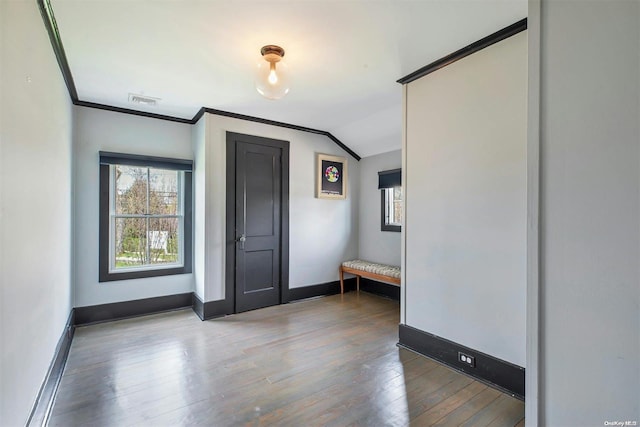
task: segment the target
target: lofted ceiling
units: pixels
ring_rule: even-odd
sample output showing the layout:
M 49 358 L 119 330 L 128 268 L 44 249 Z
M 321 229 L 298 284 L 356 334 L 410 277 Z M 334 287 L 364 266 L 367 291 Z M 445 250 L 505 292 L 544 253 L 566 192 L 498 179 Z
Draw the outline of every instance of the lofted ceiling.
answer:
M 396 80 L 440 58 L 527 16 L 527 0 L 282 0 L 51 0 L 61 39 L 80 100 L 119 107 L 190 119 L 204 106 L 211 108 L 328 131 L 362 157 L 398 149 L 401 145 L 402 88 Z M 259 49 L 268 43 L 283 46 L 292 81 L 290 93 L 281 100 L 273 101 L 262 98 L 254 88 L 254 69 L 261 60 Z M 155 107 L 149 107 L 127 102 L 129 92 L 162 99 Z

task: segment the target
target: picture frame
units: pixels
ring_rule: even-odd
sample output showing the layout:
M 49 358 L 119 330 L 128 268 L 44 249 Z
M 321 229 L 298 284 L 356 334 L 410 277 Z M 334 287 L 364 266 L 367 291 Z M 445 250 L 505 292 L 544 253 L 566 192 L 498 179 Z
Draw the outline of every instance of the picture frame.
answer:
M 348 164 L 345 157 L 336 156 L 324 154 L 317 154 L 316 159 L 316 197 L 322 199 L 346 199 L 348 178 L 347 169 Z

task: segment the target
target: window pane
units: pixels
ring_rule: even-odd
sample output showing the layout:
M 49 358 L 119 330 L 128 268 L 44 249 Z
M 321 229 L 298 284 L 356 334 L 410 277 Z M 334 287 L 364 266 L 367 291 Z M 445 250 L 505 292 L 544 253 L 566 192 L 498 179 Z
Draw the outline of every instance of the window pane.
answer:
M 393 187 L 393 201 L 392 222 L 400 226 L 402 217 L 402 187 Z
M 394 187 L 393 190 L 393 195 L 394 201 L 402 201 L 402 187 Z
M 385 224 L 389 224 L 392 223 L 392 189 L 386 188 L 387 189 L 383 189 L 385 196 Z
M 115 268 L 127 268 L 140 266 L 145 264 L 146 256 L 146 224 L 147 220 L 144 218 L 115 218 L 115 246 L 114 250 L 115 256 Z
M 402 187 L 395 187 L 393 188 L 389 188 L 383 189 L 384 193 L 384 210 L 385 214 L 384 221 L 384 225 L 395 226 L 401 226 L 403 204 L 402 203 Z
M 149 214 L 172 215 L 178 214 L 178 171 L 171 170 L 155 169 L 151 168 L 149 171 L 149 183 L 150 187 L 149 202 Z
M 179 262 L 179 249 L 180 245 L 179 234 L 179 222 L 178 218 L 149 218 L 149 232 L 148 237 L 150 249 L 150 264 L 173 264 Z
M 116 189 L 115 200 L 115 210 L 117 214 L 145 214 L 147 207 L 147 168 L 119 165 L 115 165 L 115 185 Z

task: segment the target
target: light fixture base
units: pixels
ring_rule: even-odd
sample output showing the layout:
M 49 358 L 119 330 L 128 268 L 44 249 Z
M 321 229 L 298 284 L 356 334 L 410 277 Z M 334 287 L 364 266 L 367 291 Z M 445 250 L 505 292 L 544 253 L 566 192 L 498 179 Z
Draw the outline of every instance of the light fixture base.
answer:
M 266 45 L 261 48 L 261 55 L 269 62 L 279 62 L 283 58 L 285 53 L 284 49 L 279 46 L 275 45 Z

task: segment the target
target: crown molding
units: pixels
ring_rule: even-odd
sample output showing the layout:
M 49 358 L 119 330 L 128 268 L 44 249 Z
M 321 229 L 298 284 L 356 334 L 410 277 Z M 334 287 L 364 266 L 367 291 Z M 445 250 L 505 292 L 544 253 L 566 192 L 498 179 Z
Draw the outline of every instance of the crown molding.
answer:
M 483 38 L 429 64 L 413 72 L 398 80 L 396 82 L 405 85 L 424 76 L 440 69 L 481 50 L 523 31 L 527 29 L 527 17 L 517 22 Z

